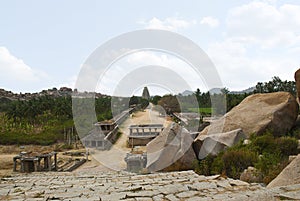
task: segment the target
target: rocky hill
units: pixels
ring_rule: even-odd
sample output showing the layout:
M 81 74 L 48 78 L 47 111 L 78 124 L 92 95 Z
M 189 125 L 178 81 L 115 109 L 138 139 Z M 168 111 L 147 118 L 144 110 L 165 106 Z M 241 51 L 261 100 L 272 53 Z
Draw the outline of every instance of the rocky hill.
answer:
M 40 91 L 42 92 L 28 93 L 15 93 L 11 91 L 8 91 L 4 89 L 0 89 L 0 99 L 19 100 L 28 100 L 30 99 L 48 95 L 49 96 L 55 97 L 70 96 L 73 94 L 80 94 L 81 92 L 79 92 L 75 89 L 76 90 L 72 90 L 71 88 L 66 87 L 62 87 L 59 89 L 55 88 L 44 90 Z M 94 95 L 98 98 L 99 97 L 105 96 L 104 95 L 100 93 L 87 92 L 83 92 L 81 93 L 84 94 L 96 94 Z

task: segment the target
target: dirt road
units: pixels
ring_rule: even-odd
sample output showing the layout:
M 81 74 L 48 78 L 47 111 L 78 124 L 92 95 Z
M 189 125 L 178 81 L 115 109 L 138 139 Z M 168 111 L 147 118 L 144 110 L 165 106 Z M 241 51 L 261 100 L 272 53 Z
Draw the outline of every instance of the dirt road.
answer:
M 127 140 L 129 133 L 128 127 L 133 124 L 148 124 L 153 123 L 157 124 L 158 123 L 167 126 L 171 121 L 163 117 L 160 117 L 158 112 L 153 110 L 153 105 L 151 104 L 143 111 L 139 111 L 134 113 L 122 123 L 119 127 L 122 134 L 118 140 L 113 146 L 110 150 L 100 151 L 96 151 L 92 152 L 90 157 L 91 161 L 85 164 L 76 170 L 76 172 L 85 171 L 89 169 L 92 171 L 101 171 L 107 169 L 107 168 L 115 170 L 122 170 L 126 168 L 126 164 L 124 160 L 127 153 L 131 151 L 131 149 L 127 147 Z

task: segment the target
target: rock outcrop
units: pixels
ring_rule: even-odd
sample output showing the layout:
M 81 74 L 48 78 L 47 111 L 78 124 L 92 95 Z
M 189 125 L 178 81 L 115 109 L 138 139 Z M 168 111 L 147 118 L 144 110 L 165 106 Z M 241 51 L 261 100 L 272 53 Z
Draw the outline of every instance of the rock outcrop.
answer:
M 269 188 L 281 186 L 292 185 L 296 184 L 300 184 L 300 154 L 281 172 L 273 181 L 272 181 L 269 183 L 267 187 Z
M 193 144 L 193 147 L 198 158 L 201 159 L 205 158 L 208 154 L 215 155 L 227 148 L 232 146 L 239 142 L 241 140 L 245 139 L 245 136 L 246 137 L 244 133 L 241 129 L 237 129 L 232 131 L 224 133 L 215 134 L 209 135 L 199 135 L 195 140 Z
M 300 98 L 299 99 L 300 95 L 300 69 L 298 69 L 295 73 L 294 77 L 295 79 L 297 92 L 298 100 L 299 102 Z
M 279 136 L 283 135 L 291 129 L 295 122 L 297 118 L 298 112 L 299 107 L 296 100 L 290 93 L 286 92 L 277 92 L 273 93 L 261 94 L 256 94 L 249 96 L 243 100 L 240 104 L 235 107 L 218 120 L 214 121 L 211 125 L 205 128 L 199 135 L 203 135 L 221 133 L 231 131 L 236 129 L 241 128 L 248 137 L 253 133 L 259 135 L 263 133 L 267 130 L 272 131 L 275 136 Z
M 193 168 L 193 163 L 196 159 L 195 153 L 192 147 L 193 140 L 194 140 L 190 134 L 186 129 L 175 123 L 172 123 L 166 128 L 162 131 L 162 133 L 153 140 L 147 144 L 147 170 L 151 172 L 160 171 L 166 171 L 187 170 Z

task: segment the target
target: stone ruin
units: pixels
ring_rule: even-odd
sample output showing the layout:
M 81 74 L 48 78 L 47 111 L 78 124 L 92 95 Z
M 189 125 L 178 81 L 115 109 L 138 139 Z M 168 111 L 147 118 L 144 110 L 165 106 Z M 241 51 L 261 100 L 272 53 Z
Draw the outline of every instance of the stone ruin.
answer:
M 118 125 L 120 125 L 132 112 L 136 108 L 129 108 L 113 118 L 114 119 L 98 122 L 94 124 L 94 129 L 92 130 L 84 137 L 81 140 L 83 144 L 86 148 L 94 148 L 100 150 L 106 150 L 110 149 L 112 145 L 117 139 L 118 129 Z
M 161 131 L 163 131 L 164 128 L 162 124 L 142 124 L 138 125 L 131 125 L 129 128 L 128 145 L 128 146 L 132 147 L 137 146 L 145 146 L 152 140 L 159 135 Z
M 101 150 L 109 149 L 112 144 L 116 138 L 117 136 L 118 128 L 117 124 L 113 121 L 101 121 L 103 122 L 99 122 L 94 125 L 95 126 L 93 130 L 89 132 L 89 134 L 83 138 L 82 137 L 82 142 L 85 147 L 90 148 L 95 148 Z
M 147 159 L 147 154 L 145 153 L 138 153 L 130 152 L 132 153 L 127 153 L 127 154 L 124 160 L 127 164 L 127 166 L 126 170 L 130 172 L 137 172 L 135 173 L 141 172 L 145 167 L 146 169 Z
M 36 154 L 24 152 L 21 152 L 19 155 L 14 157 L 13 160 L 14 164 L 13 169 L 14 172 L 18 171 L 23 173 L 24 172 L 30 172 L 49 171 L 57 171 L 57 153 L 55 152 L 40 154 Z M 19 170 L 18 168 L 18 164 L 20 164 Z

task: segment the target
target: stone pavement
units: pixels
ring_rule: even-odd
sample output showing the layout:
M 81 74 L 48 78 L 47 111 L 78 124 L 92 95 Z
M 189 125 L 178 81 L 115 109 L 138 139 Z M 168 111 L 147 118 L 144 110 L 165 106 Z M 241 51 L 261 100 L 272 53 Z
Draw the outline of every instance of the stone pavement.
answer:
M 199 175 L 191 171 L 160 173 L 141 175 L 121 171 L 119 172 L 85 172 L 75 173 L 51 172 L 24 174 L 15 174 L 10 177 L 0 179 L 0 200 L 26 200 L 30 201 L 39 200 L 75 200 L 99 200 L 104 201 L 109 200 L 148 201 L 154 201 L 169 200 L 173 201 L 182 200 L 186 201 L 207 200 L 268 200 L 268 201 L 285 199 L 290 200 L 300 200 L 300 184 L 289 186 L 272 188 L 268 189 L 258 184 L 249 184 L 242 181 L 230 179 L 225 179 L 219 176 L 211 176 L 207 177 Z

